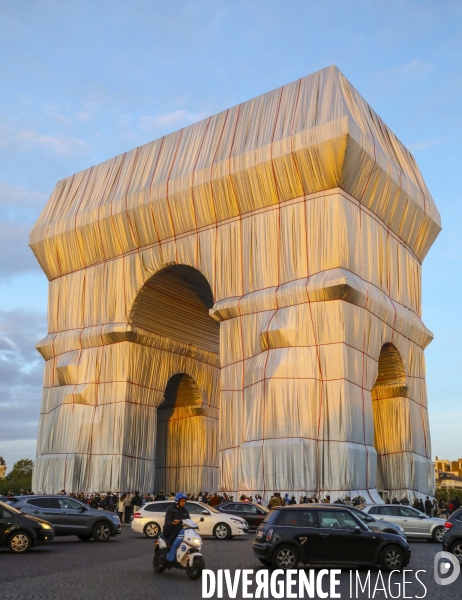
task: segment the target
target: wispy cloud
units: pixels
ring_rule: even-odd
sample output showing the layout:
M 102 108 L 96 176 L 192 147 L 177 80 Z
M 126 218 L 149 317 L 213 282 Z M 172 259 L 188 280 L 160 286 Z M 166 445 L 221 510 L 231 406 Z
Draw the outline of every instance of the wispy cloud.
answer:
M 175 111 L 155 116 L 147 115 L 140 116 L 139 125 L 142 130 L 147 131 L 152 131 L 162 127 L 174 126 L 196 122 L 206 117 L 208 113 L 193 113 L 184 109 L 180 109 Z
M 64 156 L 74 156 L 88 153 L 91 147 L 84 141 L 76 137 L 69 136 L 61 133 L 53 134 L 46 134 L 38 131 L 32 128 L 16 128 L 10 125 L 0 124 L 0 145 L 6 147 L 12 147 L 18 151 L 46 150 L 52 153 Z
M 0 209 L 4 217 L 5 212 L 10 212 L 19 210 L 23 211 L 32 212 L 35 214 L 42 209 L 47 198 L 45 194 L 41 192 L 27 189 L 23 187 L 10 185 L 5 182 L 0 181 Z
M 46 334 L 46 314 L 26 310 L 16 309 L 8 311 L 0 311 L 0 380 L 2 384 L 0 391 L 0 440 L 4 441 L 22 439 L 30 440 L 36 438 L 41 399 L 41 392 L 43 372 L 43 360 L 35 349 L 35 344 Z
M 88 99 L 83 105 L 76 115 L 77 120 L 81 122 L 86 121 L 92 117 L 104 101 L 103 95 L 95 94 Z
M 433 64 L 422 61 L 418 59 L 415 59 L 397 69 L 396 68 L 396 72 L 401 75 L 415 79 L 421 79 L 425 77 L 430 74 L 433 68 Z
M 60 113 L 56 113 L 52 115 L 52 117 L 58 124 L 63 125 L 71 125 L 72 123 L 72 119 Z
M 34 147 L 41 147 L 61 155 L 71 155 L 85 153 L 89 150 L 88 144 L 81 139 L 61 134 L 51 135 L 45 135 L 33 130 L 21 130 L 17 132 L 17 140 L 24 150 L 28 150 Z
M 445 141 L 445 138 L 441 138 L 431 139 L 419 142 L 407 144 L 408 149 L 412 152 L 417 153 L 428 149 L 436 145 Z
M 45 194 L 17 186 L 12 186 L 0 181 L 0 277 L 5 278 L 11 277 L 23 272 L 39 269 L 38 263 L 28 245 L 30 231 L 47 199 Z

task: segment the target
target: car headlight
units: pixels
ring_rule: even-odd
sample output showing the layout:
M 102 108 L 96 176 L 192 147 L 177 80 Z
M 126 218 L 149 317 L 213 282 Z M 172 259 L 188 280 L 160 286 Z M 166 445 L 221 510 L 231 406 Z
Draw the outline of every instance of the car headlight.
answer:
M 44 529 L 51 530 L 52 528 L 52 526 L 46 523 L 40 523 L 41 527 Z
M 400 532 L 404 532 L 404 530 L 402 526 L 398 525 L 397 524 L 397 528 Z
M 231 517 L 231 520 L 235 523 L 241 525 L 246 525 L 246 522 L 244 520 L 236 518 Z

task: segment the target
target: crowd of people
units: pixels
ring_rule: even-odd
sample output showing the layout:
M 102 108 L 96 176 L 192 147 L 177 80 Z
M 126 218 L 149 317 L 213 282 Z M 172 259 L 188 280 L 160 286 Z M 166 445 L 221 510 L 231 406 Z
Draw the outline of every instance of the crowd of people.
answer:
M 461 507 L 461 501 L 456 494 L 453 499 L 447 502 L 441 499 L 439 500 L 433 499 L 432 501 L 427 495 L 425 500 L 414 498 L 412 505 L 413 508 L 425 514 L 430 517 L 448 518 L 450 515 Z M 411 503 L 406 495 L 400 501 L 395 497 L 386 500 L 386 504 L 402 505 L 409 506 Z
M 157 501 L 174 500 L 175 492 L 166 494 L 161 490 L 155 494 L 135 492 L 121 494 L 109 492 L 102 494 L 70 493 L 69 496 L 77 499 L 93 508 L 117 513 L 122 523 L 129 524 L 133 514 L 148 502 Z M 412 503 L 406 495 L 400 501 L 395 497 L 385 500 L 386 504 L 399 504 L 413 507 L 431 517 L 447 518 L 461 507 L 461 500 L 456 496 L 450 501 L 431 499 L 427 496 L 425 500 L 414 498 Z M 296 496 L 286 493 L 283 497 L 280 492 L 274 492 L 266 506 L 269 510 L 279 506 L 316 503 L 331 504 L 331 499 L 330 495 L 320 498 L 314 495 L 309 497 L 300 495 L 297 502 Z M 235 496 L 224 493 L 218 493 L 200 492 L 196 494 L 187 493 L 187 500 L 198 501 L 213 507 L 225 502 L 233 501 Z M 346 495 L 336 499 L 332 504 L 340 504 L 348 506 L 357 506 L 365 503 L 365 498 L 359 495 L 352 497 Z M 262 496 L 258 494 L 254 496 L 242 494 L 238 500 L 242 502 L 254 502 L 260 505 L 264 505 Z M 29 495 L 33 493 L 29 490 L 20 490 L 20 495 Z M 66 495 L 65 490 L 61 490 L 60 494 Z M 13 496 L 13 492 L 8 492 L 8 496 Z

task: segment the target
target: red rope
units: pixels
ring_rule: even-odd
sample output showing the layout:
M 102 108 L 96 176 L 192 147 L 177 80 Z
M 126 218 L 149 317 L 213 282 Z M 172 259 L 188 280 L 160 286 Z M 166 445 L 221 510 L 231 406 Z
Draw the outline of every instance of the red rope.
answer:
M 290 205 L 299 202 L 305 202 L 315 200 L 319 198 L 326 198 L 332 195 L 339 195 L 353 204 L 358 201 L 351 196 L 346 192 L 337 186 L 323 191 L 305 195 L 301 198 L 284 201 L 284 205 Z M 242 212 L 237 216 L 229 217 L 222 220 L 217 225 L 222 226 L 227 224 L 231 221 L 240 218 L 251 218 L 253 215 L 266 210 L 271 210 L 275 208 L 274 204 L 269 206 Z M 139 247 L 138 249 L 128 251 L 121 255 L 112 257 L 95 262 L 90 266 L 95 266 L 107 260 L 118 260 L 121 256 L 135 253 L 140 250 L 145 250 L 157 246 L 161 242 L 154 242 Z M 396 234 L 390 230 L 390 235 L 395 238 L 398 243 L 406 249 L 419 264 L 423 262 L 418 258 L 413 249 L 409 246 Z M 363 206 L 363 211 L 380 226 L 387 231 L 387 225 L 382 221 L 370 210 Z M 162 239 L 162 243 L 186 237 L 197 230 L 193 229 Z M 60 274 L 59 276 L 50 278 L 49 281 L 53 281 L 61 277 L 87 268 L 86 266 Z M 199 228 L 198 231 L 211 229 L 216 227 L 216 222 Z M 298 172 L 298 164 L 296 169 Z

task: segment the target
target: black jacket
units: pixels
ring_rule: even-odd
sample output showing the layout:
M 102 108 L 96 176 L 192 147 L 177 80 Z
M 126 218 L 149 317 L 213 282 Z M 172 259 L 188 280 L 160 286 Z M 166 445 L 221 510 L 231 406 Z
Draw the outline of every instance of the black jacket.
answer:
M 189 511 L 185 508 L 181 509 L 178 505 L 174 504 L 167 509 L 165 517 L 165 521 L 164 525 L 163 532 L 166 536 L 170 536 L 173 530 L 177 525 L 172 524 L 174 520 L 178 520 L 182 521 L 190 518 Z
M 95 497 L 90 500 L 89 504 L 91 508 L 97 509 L 99 506 L 100 499 L 96 497 Z
M 142 500 L 140 496 L 139 495 L 135 495 L 132 499 L 130 503 L 132 507 L 136 506 L 140 507 L 142 504 Z

